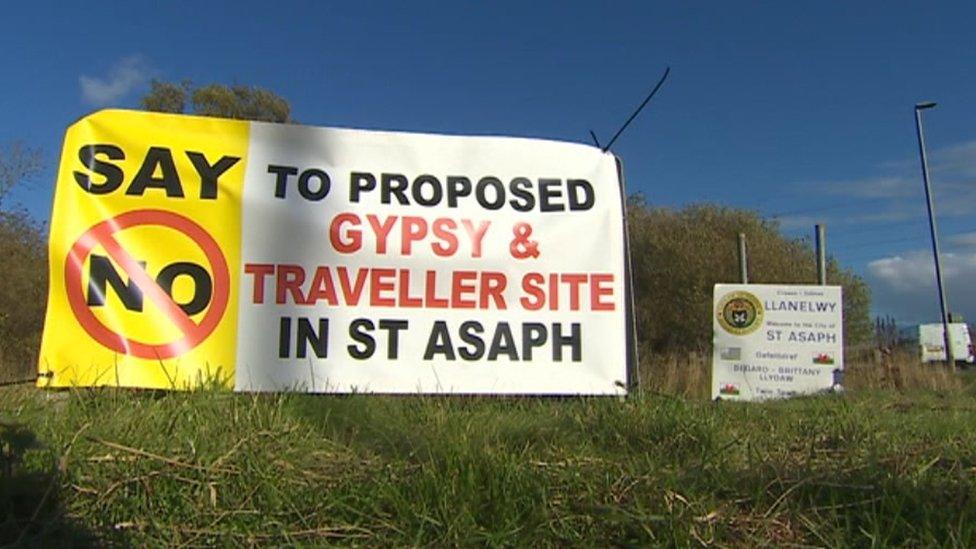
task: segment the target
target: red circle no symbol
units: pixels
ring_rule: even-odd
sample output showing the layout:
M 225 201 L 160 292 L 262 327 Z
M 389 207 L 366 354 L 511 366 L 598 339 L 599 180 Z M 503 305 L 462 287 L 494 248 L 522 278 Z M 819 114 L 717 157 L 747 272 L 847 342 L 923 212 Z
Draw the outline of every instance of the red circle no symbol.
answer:
M 220 322 L 226 309 L 229 297 L 229 273 L 227 263 L 216 241 L 197 223 L 181 215 L 161 210 L 136 210 L 119 215 L 94 225 L 79 238 L 68 253 L 64 272 L 67 296 L 73 313 L 88 334 L 108 349 L 145 359 L 167 359 L 179 356 L 197 346 L 211 334 Z M 213 298 L 199 325 L 190 318 L 175 301 L 142 267 L 134 257 L 119 244 L 114 235 L 120 231 L 137 226 L 160 226 L 178 231 L 188 237 L 201 248 L 209 263 L 213 274 Z M 184 336 L 170 343 L 152 344 L 134 340 L 109 328 L 97 318 L 87 304 L 82 285 L 83 265 L 97 245 L 102 246 L 107 254 Z

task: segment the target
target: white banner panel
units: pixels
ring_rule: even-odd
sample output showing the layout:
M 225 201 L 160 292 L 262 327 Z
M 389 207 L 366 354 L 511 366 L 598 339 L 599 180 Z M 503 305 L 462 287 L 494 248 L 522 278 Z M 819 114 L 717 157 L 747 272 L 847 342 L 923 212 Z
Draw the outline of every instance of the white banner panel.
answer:
M 41 387 L 105 385 L 183 390 L 214 381 L 246 391 L 534 394 L 625 394 L 632 346 L 621 180 L 615 156 L 586 145 L 522 138 L 449 136 L 325 128 L 107 109 L 85 117 L 68 129 L 58 176 L 51 227 L 48 311 L 38 367 Z
M 840 286 L 799 286 L 744 284 L 719 284 L 714 287 L 713 326 L 712 397 L 730 400 L 757 400 L 815 393 L 832 388 L 838 383 L 843 366 L 843 348 L 842 295 Z
M 245 391 L 302 390 L 320 392 L 551 394 L 624 394 L 627 377 L 627 335 L 623 211 L 620 181 L 614 156 L 585 145 L 516 138 L 441 136 L 252 123 L 244 186 L 236 388 Z

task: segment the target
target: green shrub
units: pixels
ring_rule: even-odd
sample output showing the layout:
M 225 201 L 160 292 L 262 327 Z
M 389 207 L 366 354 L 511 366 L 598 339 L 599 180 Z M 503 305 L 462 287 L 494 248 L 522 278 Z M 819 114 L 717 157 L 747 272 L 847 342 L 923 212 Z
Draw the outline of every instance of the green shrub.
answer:
M 745 232 L 748 251 L 749 282 L 753 283 L 816 284 L 816 268 L 813 249 L 808 241 L 783 236 L 776 222 L 762 219 L 757 212 L 708 204 L 691 205 L 678 210 L 650 206 L 638 195 L 628 200 L 628 219 L 634 282 L 638 339 L 643 349 L 654 351 L 707 351 L 711 341 L 711 314 L 713 285 L 717 283 L 735 283 L 739 281 L 737 235 Z M 827 283 L 843 287 L 845 343 L 851 345 L 869 342 L 873 331 L 869 315 L 870 301 L 869 289 L 863 280 L 831 259 L 828 263 Z
M 42 227 L 24 212 L 0 212 L 0 281 L 0 381 L 22 380 L 31 377 L 36 370 L 37 355 L 44 318 L 48 284 L 47 275 L 47 257 L 45 239 Z

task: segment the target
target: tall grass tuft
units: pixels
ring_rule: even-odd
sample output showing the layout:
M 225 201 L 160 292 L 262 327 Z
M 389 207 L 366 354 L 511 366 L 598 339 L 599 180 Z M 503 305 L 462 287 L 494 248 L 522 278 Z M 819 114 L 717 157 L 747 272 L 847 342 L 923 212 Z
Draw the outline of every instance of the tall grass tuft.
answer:
M 922 363 L 917 354 L 905 349 L 899 349 L 892 352 L 872 351 L 851 353 L 854 357 L 845 364 L 844 387 L 848 390 L 892 390 L 903 391 L 920 389 L 939 391 L 954 391 L 962 389 L 966 384 L 966 374 L 957 368 L 947 367 L 939 363 Z M 663 394 L 695 399 L 709 399 L 711 390 L 711 356 L 706 352 L 679 353 L 675 352 L 657 354 L 649 352 L 641 352 L 639 370 L 642 390 L 655 394 Z
M 696 399 L 708 399 L 711 391 L 711 358 L 708 353 L 694 352 L 689 353 L 671 352 L 659 354 L 645 351 L 640 354 L 639 372 L 641 383 L 641 388 L 652 393 L 666 394 Z
M 663 545 L 972 546 L 976 541 L 976 416 L 971 386 L 955 391 L 850 390 L 845 394 L 751 404 L 644 394 L 622 401 L 604 398 L 477 398 L 238 394 L 211 391 L 165 392 L 106 389 L 48 392 L 22 387 L 0 389 L 0 544 L 41 545 L 355 545 L 386 546 L 533 545 L 548 546 Z
M 939 363 L 922 363 L 917 353 L 904 349 L 897 349 L 893 351 L 875 351 L 869 356 L 851 365 L 846 369 L 845 378 L 849 387 L 853 389 L 889 389 L 904 391 L 917 389 L 936 390 L 959 390 L 965 386 L 965 376 L 959 369 Z

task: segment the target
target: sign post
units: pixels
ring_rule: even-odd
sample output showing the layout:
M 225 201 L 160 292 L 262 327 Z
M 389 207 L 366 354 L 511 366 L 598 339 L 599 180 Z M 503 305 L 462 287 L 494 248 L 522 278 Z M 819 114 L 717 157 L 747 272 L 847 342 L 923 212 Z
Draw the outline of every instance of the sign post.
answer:
M 714 287 L 713 327 L 712 398 L 734 400 L 758 400 L 814 393 L 834 388 L 843 368 L 843 330 L 841 288 L 836 286 L 799 286 L 744 284 L 719 284 Z

